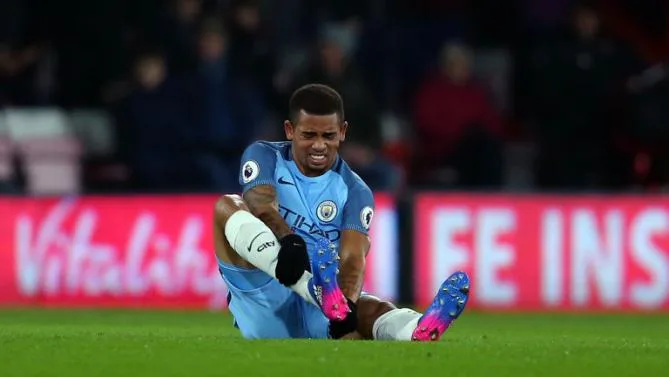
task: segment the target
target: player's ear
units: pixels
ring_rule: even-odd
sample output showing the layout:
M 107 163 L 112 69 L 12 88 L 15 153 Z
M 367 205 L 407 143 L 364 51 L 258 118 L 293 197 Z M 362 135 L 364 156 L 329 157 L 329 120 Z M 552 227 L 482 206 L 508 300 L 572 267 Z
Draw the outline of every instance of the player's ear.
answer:
M 346 141 L 345 140 L 345 138 L 348 127 L 348 122 L 345 121 L 341 123 L 340 130 L 340 142 Z
M 284 123 L 284 132 L 285 130 L 286 139 L 292 141 L 294 136 L 295 128 L 291 121 L 289 120 L 285 120 Z

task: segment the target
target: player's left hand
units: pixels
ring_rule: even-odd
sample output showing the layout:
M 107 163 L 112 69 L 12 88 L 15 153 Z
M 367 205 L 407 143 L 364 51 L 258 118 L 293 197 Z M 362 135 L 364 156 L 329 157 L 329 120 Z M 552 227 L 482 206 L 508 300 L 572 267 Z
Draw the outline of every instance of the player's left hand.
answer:
M 348 304 L 350 311 L 346 317 L 341 320 L 331 320 L 329 324 L 329 328 L 330 336 L 334 339 L 340 339 L 347 335 L 351 334 L 357 330 L 358 321 L 357 308 L 356 304 L 351 300 L 347 298 Z

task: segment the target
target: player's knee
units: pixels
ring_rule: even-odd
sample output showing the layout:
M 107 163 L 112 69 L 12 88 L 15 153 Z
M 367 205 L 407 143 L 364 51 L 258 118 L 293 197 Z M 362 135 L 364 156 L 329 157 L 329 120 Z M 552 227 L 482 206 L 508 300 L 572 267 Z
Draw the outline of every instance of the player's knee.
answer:
M 369 320 L 373 321 L 377 318 L 386 313 L 397 308 L 390 302 L 381 300 L 373 296 L 364 295 L 359 298 L 357 305 L 358 305 L 358 317 L 362 320 Z
M 235 212 L 240 210 L 244 210 L 248 211 L 248 207 L 240 196 L 235 194 L 228 194 L 220 197 L 217 201 L 215 205 L 215 215 L 222 224 L 220 224 L 224 226 L 227 221 Z
M 374 331 L 374 324 L 379 317 L 397 308 L 396 306 L 389 302 L 381 300 L 375 296 L 367 295 L 361 295 L 357 303 L 358 321 L 358 332 L 366 339 L 374 339 L 373 329 Z
M 376 306 L 374 309 L 374 313 L 372 317 L 377 318 L 388 312 L 392 311 L 393 310 L 397 308 L 391 303 L 386 301 L 380 301 Z
M 291 286 L 297 283 L 305 271 L 311 271 L 310 264 L 305 241 L 299 236 L 295 234 L 290 234 L 279 240 L 281 247 L 277 256 L 276 273 L 276 277 L 279 282 L 286 286 Z

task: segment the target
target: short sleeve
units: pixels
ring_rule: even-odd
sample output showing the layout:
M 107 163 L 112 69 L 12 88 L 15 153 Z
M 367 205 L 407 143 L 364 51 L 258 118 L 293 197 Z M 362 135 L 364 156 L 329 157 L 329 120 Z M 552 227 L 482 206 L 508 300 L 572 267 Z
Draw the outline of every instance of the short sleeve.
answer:
M 258 142 L 256 142 L 247 147 L 242 156 L 239 177 L 239 182 L 245 192 L 258 185 L 274 185 L 274 175 L 276 163 L 276 152 L 268 146 Z
M 353 230 L 358 231 L 366 235 L 368 232 L 371 226 L 374 213 L 374 198 L 370 189 L 366 186 L 359 185 L 355 187 L 350 191 L 344 208 L 343 217 L 343 230 Z

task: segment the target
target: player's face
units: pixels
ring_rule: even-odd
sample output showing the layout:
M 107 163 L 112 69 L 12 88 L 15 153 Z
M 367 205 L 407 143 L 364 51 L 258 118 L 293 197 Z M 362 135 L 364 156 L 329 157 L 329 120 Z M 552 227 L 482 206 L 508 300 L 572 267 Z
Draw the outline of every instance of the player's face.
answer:
M 293 156 L 298 166 L 303 173 L 308 176 L 317 176 L 322 174 L 332 167 L 337 157 L 337 152 L 339 148 L 340 142 L 344 141 L 346 132 L 348 126 L 346 122 L 341 122 L 336 114 L 326 115 L 314 115 L 308 114 L 302 111 L 299 116 L 296 125 L 289 121 L 285 121 L 284 126 L 287 139 L 292 141 Z

